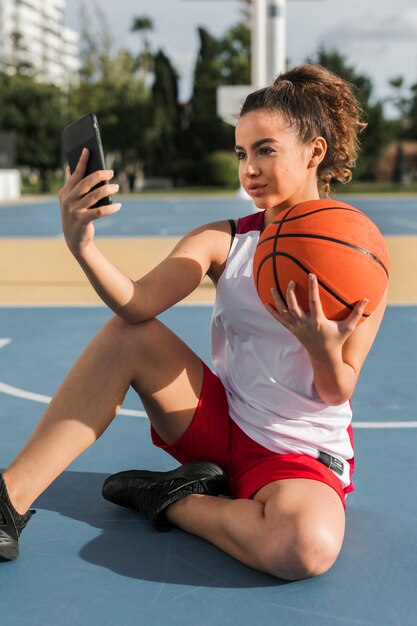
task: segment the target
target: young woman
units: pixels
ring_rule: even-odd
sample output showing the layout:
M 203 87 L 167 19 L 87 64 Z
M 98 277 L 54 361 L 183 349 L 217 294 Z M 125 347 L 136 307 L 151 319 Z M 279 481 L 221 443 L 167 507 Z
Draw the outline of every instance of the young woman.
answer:
M 257 296 L 252 275 L 252 260 L 259 234 L 276 216 L 293 205 L 328 194 L 330 180 L 348 181 L 357 156 L 361 112 L 350 85 L 320 66 L 303 65 L 278 77 L 273 85 L 247 96 L 235 131 L 240 182 L 261 211 L 232 223 L 226 220 L 202 226 L 186 235 L 163 262 L 136 282 L 122 274 L 102 254 L 94 243 L 94 220 L 119 211 L 120 204 L 92 209 L 97 200 L 118 190 L 116 185 L 93 186 L 112 177 L 112 172 L 100 171 L 83 178 L 89 153 L 84 152 L 76 170 L 59 192 L 65 241 L 100 297 L 116 314 L 93 339 L 60 387 L 34 434 L 0 480 L 0 556 L 11 559 L 18 555 L 18 536 L 29 519 L 31 504 L 76 457 L 93 443 L 113 420 L 130 385 L 137 391 L 149 416 L 153 442 L 176 458 L 183 465 L 172 472 L 127 471 L 107 478 L 102 495 L 113 502 L 142 510 L 160 531 L 176 526 L 208 540 L 243 563 L 277 577 L 292 580 L 321 574 L 330 568 L 341 550 L 345 524 L 345 494 L 350 491 L 353 460 L 350 399 L 363 363 L 375 337 L 385 309 L 386 296 L 371 316 L 357 326 L 367 302 L 359 301 L 346 319 L 336 323 L 323 316 L 316 277 L 309 276 L 310 312 L 302 311 L 297 301 L 297 286 L 290 283 L 284 302 L 274 293 L 275 308 L 266 309 Z M 207 273 L 218 289 L 211 327 L 214 373 L 156 317 L 194 291 Z M 231 492 L 232 498 L 217 497 Z

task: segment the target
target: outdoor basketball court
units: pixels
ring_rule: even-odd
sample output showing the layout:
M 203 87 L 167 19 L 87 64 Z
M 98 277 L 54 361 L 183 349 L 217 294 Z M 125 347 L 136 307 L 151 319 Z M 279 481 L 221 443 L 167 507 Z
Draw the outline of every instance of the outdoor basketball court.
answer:
M 21 555 L 16 562 L 0 564 L 1 624 L 5 626 L 64 625 L 224 626 L 229 625 L 282 624 L 293 626 L 363 625 L 368 626 L 415 626 L 417 610 L 417 412 L 416 361 L 417 345 L 417 199 L 345 199 L 369 214 L 387 238 L 393 264 L 390 303 L 379 334 L 364 367 L 353 400 L 356 453 L 355 492 L 348 497 L 346 540 L 337 564 L 324 576 L 299 582 L 281 582 L 243 566 L 204 541 L 177 530 L 159 534 L 139 513 L 119 508 L 101 499 L 101 485 L 108 474 L 130 468 L 171 469 L 176 462 L 150 444 L 148 421 L 135 393 L 129 392 L 123 409 L 97 444 L 76 461 L 35 504 L 37 511 L 21 538 Z M 6 467 L 38 422 L 48 401 L 82 349 L 112 313 L 98 303 L 64 246 L 60 229 L 58 205 L 56 201 L 0 208 L 0 469 Z M 168 249 L 179 235 L 198 223 L 250 213 L 250 203 L 235 199 L 172 199 L 125 200 L 123 210 L 96 229 L 100 245 L 134 278 Z M 208 363 L 212 289 L 205 283 L 193 298 L 160 317 Z

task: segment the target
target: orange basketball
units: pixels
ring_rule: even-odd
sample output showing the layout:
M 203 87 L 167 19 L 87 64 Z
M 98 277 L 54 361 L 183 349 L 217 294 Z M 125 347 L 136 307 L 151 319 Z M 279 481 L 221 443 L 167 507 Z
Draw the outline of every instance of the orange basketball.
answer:
M 286 304 L 286 293 L 289 281 L 294 280 L 296 284 L 296 297 L 303 309 L 309 311 L 308 276 L 311 272 L 317 276 L 321 301 L 325 316 L 336 321 L 345 318 L 360 299 L 368 298 L 369 302 L 360 321 L 369 316 L 376 307 L 386 289 L 389 272 L 389 258 L 385 242 L 379 230 L 369 218 L 354 207 L 339 201 L 321 199 L 304 202 L 282 212 L 261 234 L 254 257 L 254 280 L 261 301 L 274 305 L 270 290 L 273 286 Z

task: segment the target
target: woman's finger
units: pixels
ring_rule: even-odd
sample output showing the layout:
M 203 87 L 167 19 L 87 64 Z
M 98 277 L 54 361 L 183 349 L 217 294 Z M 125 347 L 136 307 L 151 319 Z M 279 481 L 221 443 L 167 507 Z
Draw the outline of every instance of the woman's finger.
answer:
M 82 203 L 84 207 L 89 208 L 94 207 L 95 204 L 101 200 L 115 194 L 119 191 L 119 184 L 104 184 L 86 194 L 82 199 Z
M 308 281 L 309 295 L 309 302 L 310 314 L 316 319 L 324 317 L 324 313 L 322 307 L 319 290 L 319 287 L 317 278 L 314 274 L 310 273 Z
M 304 311 L 301 308 L 297 300 L 296 293 L 296 284 L 294 281 L 290 281 L 288 285 L 286 294 L 288 309 L 295 319 L 302 319 L 304 315 Z
M 87 148 L 83 148 L 82 152 L 76 167 L 74 171 L 67 181 L 67 185 L 69 189 L 73 189 L 84 177 L 88 162 L 89 156 L 89 151 Z
M 349 315 L 343 320 L 343 324 L 347 330 L 353 332 L 359 321 L 362 317 L 368 303 L 369 303 L 369 299 L 364 299 L 357 302 L 355 306 Z
M 281 325 L 290 330 L 291 328 L 291 319 L 294 323 L 294 319 L 288 311 L 287 309 L 281 309 L 281 311 L 270 304 L 266 302 L 265 306 L 267 310 Z
M 109 182 L 113 177 L 115 173 L 111 170 L 98 170 L 85 177 L 77 184 L 76 189 L 77 193 L 83 196 L 87 194 L 96 187 L 101 184 L 105 184 Z
M 94 221 L 103 217 L 111 215 L 119 211 L 121 207 L 121 203 L 117 203 L 109 205 L 101 206 L 96 208 L 83 211 L 80 217 L 80 222 L 84 225 L 92 221 Z
M 71 192 L 67 199 L 67 201 L 71 203 L 72 211 L 78 211 L 86 209 L 90 209 L 101 200 L 116 193 L 119 189 L 118 184 L 109 184 L 107 185 L 102 185 L 85 195 L 80 195 L 78 189 Z
M 274 301 L 275 306 L 277 310 L 280 314 L 288 313 L 288 310 L 285 304 L 278 293 L 278 292 L 276 288 L 271 288 L 271 294 Z

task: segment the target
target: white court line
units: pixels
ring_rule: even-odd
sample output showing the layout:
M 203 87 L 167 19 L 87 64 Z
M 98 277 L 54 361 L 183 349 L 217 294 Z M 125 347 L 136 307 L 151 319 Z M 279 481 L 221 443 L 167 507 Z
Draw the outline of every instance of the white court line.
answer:
M 8 303 L 6 304 L 0 303 L 0 309 L 32 309 L 30 308 L 39 309 L 58 309 L 95 308 L 102 309 L 108 307 L 103 303 L 80 303 L 76 304 L 58 303 L 45 304 L 43 303 L 18 303 L 12 304 Z M 171 308 L 194 307 L 213 307 L 213 302 L 179 302 Z M 415 306 L 417 305 L 406 304 L 403 306 Z M 110 308 L 108 313 L 111 313 Z
M 2 382 L 0 382 L 0 393 L 23 399 L 45 404 L 49 404 L 52 398 L 49 396 L 44 395 L 17 388 Z M 147 417 L 146 411 L 139 411 L 124 409 L 120 409 L 118 414 L 141 417 Z M 0 349 L 11 343 L 11 338 L 0 338 Z
M 103 303 L 75 303 L 71 304 L 63 303 L 52 303 L 48 304 L 35 302 L 33 303 L 0 303 L 0 309 L 32 309 L 30 308 L 39 309 L 78 309 L 93 308 L 102 309 L 108 307 Z M 212 302 L 189 302 L 180 302 L 174 305 L 172 309 L 178 308 L 195 307 L 205 308 L 214 306 Z M 407 302 L 395 302 L 387 304 L 387 308 L 393 307 L 414 308 L 417 306 L 417 302 L 413 303 Z
M 32 392 L 17 388 L 2 382 L 0 382 L 0 393 L 23 399 L 45 404 L 49 404 L 52 398 L 48 396 Z M 132 416 L 143 417 L 147 417 L 146 411 L 140 411 L 124 409 L 120 409 L 118 414 Z
M 28 391 L 9 385 L 0 381 L 0 393 L 12 396 L 18 398 L 45 404 L 49 404 L 52 398 L 49 396 Z M 404 429 L 417 428 L 417 421 L 387 422 L 369 422 L 353 421 L 353 428 L 370 429 Z M 121 408 L 118 413 L 119 415 L 134 416 L 143 418 L 148 416 L 145 411 L 122 409 Z M 0 338 L 0 349 L 11 343 L 11 338 Z
M 417 421 L 393 422 L 361 422 L 353 421 L 352 424 L 353 428 L 384 429 L 396 429 L 413 428 L 417 428 Z
M 14 387 L 0 381 L 0 393 L 27 400 L 47 404 L 51 401 L 51 397 L 44 395 L 35 393 Z M 395 422 L 367 422 L 353 421 L 353 428 L 370 429 L 402 429 L 417 428 L 417 421 Z M 141 417 L 148 417 L 145 411 L 132 410 L 126 409 L 120 409 L 118 413 L 119 415 L 123 415 Z

